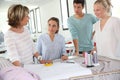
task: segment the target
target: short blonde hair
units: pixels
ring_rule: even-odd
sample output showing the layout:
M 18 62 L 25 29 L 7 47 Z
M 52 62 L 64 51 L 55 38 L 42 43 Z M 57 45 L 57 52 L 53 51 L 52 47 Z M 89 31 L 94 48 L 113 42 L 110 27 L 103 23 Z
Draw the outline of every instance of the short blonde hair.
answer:
M 111 5 L 111 0 L 96 0 L 94 4 L 100 4 L 106 9 L 108 13 L 111 11 L 112 3 Z
M 27 7 L 20 4 L 17 4 L 10 6 L 8 10 L 8 25 L 10 25 L 12 27 L 18 28 L 16 27 L 20 25 L 20 23 L 26 15 L 27 14 L 29 13 L 29 9 Z

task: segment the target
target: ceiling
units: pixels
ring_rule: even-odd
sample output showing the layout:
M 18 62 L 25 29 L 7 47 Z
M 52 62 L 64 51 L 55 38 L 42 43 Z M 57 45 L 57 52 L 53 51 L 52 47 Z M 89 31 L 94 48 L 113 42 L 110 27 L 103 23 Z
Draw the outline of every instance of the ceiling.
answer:
M 21 4 L 29 6 L 38 6 L 39 4 L 39 6 L 42 5 L 43 5 L 53 0 L 0 0 L 0 12 L 5 10 L 8 9 L 9 6 L 13 4 Z

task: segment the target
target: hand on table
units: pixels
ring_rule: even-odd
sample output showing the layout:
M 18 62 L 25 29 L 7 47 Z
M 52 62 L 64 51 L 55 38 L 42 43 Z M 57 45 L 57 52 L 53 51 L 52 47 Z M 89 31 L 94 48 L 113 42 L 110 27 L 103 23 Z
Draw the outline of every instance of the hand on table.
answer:
M 67 60 L 68 58 L 69 57 L 64 55 L 60 58 L 63 60 Z
M 51 60 L 40 60 L 40 63 L 43 64 L 49 63 L 53 63 L 53 61 Z

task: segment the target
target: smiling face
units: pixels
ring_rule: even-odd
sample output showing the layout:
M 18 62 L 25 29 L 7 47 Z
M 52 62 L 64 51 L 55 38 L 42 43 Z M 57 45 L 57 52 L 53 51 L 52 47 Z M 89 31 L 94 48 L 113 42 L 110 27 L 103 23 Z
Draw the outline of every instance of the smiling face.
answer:
M 102 17 L 106 16 L 107 12 L 106 10 L 102 5 L 102 4 L 97 3 L 95 4 L 94 5 L 94 11 L 95 15 L 99 18 L 104 18 Z
M 74 10 L 75 14 L 80 15 L 78 14 L 82 14 L 83 7 L 82 4 L 74 3 L 73 6 L 74 6 Z
M 52 20 L 48 21 L 48 32 L 51 34 L 55 34 L 57 30 L 58 31 L 59 30 L 59 26 L 58 26 L 56 21 Z

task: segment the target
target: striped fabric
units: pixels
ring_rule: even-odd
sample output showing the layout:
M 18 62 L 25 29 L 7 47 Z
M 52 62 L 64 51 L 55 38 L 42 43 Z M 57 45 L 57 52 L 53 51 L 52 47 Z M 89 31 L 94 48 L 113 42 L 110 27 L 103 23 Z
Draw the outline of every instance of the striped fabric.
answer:
M 13 66 L 7 59 L 3 58 L 0 57 L 0 70 L 7 67 Z
M 24 29 L 24 32 L 20 33 L 16 33 L 10 30 L 8 30 L 8 31 L 5 35 L 5 42 L 8 55 L 11 62 L 13 62 L 17 60 L 21 62 L 23 64 L 28 64 L 33 63 L 33 53 L 35 53 L 35 51 L 34 46 L 35 46 L 30 35 L 29 31 L 26 29 Z
M 29 71 L 23 68 L 14 66 L 12 66 L 10 67 L 4 68 L 4 69 L 0 71 L 0 80 L 40 80 L 40 77 L 36 74 Z M 17 74 L 19 75 L 16 75 Z

